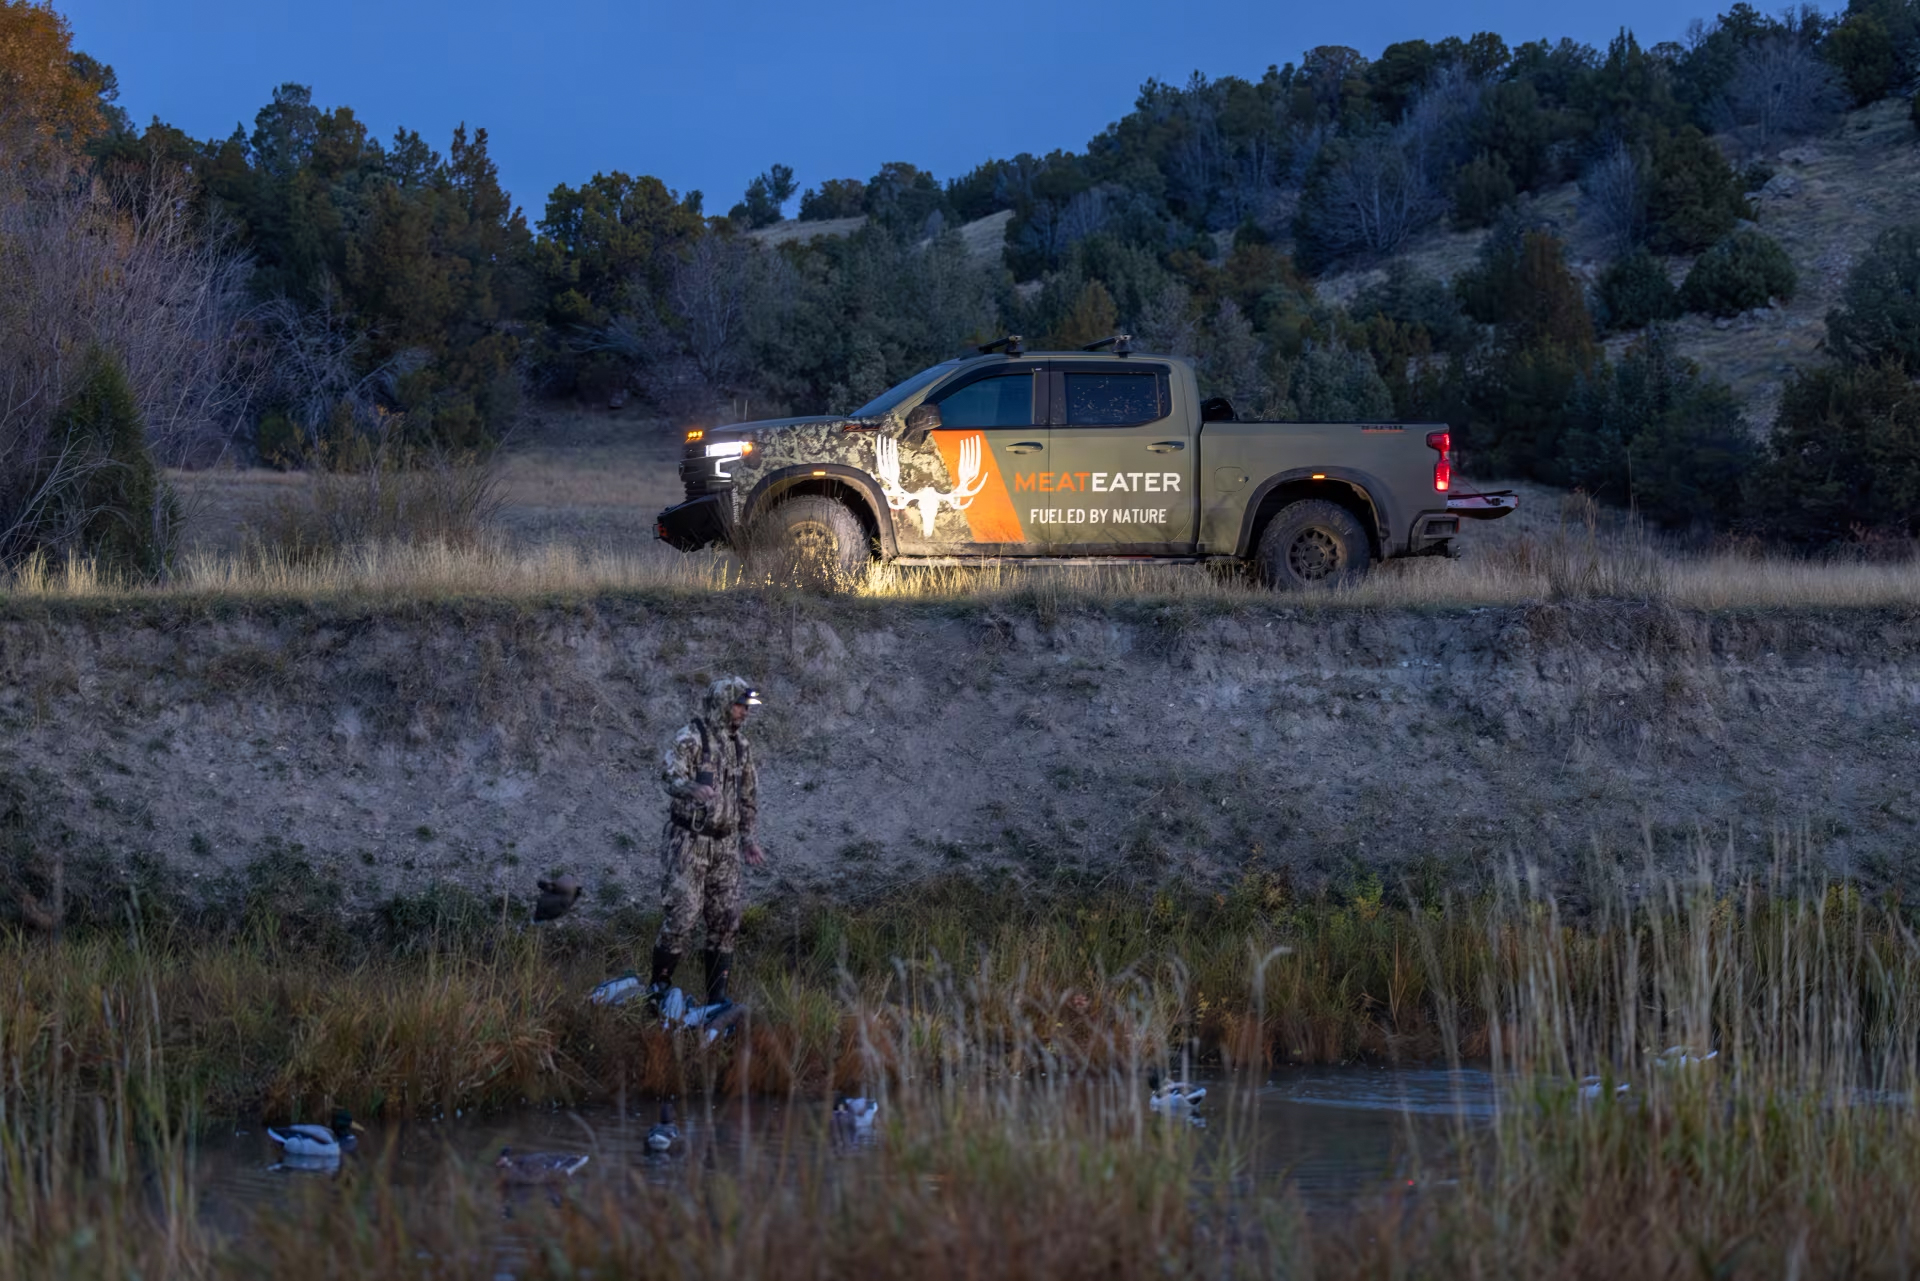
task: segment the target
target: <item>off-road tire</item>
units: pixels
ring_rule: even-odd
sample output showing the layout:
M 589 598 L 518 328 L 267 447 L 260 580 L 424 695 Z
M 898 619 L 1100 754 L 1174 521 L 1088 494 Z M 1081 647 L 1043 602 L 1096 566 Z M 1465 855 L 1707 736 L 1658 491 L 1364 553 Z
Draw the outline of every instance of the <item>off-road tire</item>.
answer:
M 858 517 L 843 503 L 821 495 L 802 495 L 779 504 L 757 522 L 747 549 L 747 563 L 758 571 L 845 584 L 864 572 L 872 556 L 871 539 Z
M 1292 591 L 1324 586 L 1333 587 L 1354 585 L 1365 575 L 1372 559 L 1367 534 L 1359 519 L 1349 510 L 1330 501 L 1315 499 L 1292 502 L 1275 514 L 1262 532 L 1252 566 L 1260 579 L 1275 590 Z

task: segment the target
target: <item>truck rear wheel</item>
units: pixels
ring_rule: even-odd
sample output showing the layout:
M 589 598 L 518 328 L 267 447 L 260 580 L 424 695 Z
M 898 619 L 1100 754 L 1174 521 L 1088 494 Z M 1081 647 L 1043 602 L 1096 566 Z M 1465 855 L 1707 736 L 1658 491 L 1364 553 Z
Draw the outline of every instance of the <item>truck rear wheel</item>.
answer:
M 1254 558 L 1255 571 L 1266 584 L 1278 590 L 1299 590 L 1315 586 L 1346 586 L 1360 581 L 1370 564 L 1371 554 L 1367 535 L 1360 521 L 1348 509 L 1327 500 L 1312 499 L 1293 502 L 1274 515 L 1261 534 Z
M 863 572 L 871 558 L 871 539 L 857 516 L 842 503 L 822 495 L 803 495 L 779 504 L 757 523 L 748 542 L 745 558 L 754 572 L 826 579 L 838 585 L 846 582 Z

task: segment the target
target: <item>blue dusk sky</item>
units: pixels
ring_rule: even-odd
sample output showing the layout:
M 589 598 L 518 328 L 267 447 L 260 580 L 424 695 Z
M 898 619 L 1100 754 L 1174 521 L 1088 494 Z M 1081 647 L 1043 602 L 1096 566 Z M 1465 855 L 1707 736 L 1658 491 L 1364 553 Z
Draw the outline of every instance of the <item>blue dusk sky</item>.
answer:
M 832 177 L 869 178 L 885 161 L 907 160 L 948 179 L 989 158 L 1081 147 L 1127 110 L 1145 79 L 1184 82 L 1192 71 L 1252 78 L 1318 44 L 1350 44 L 1370 58 L 1391 42 L 1495 30 L 1511 43 L 1567 36 L 1602 47 L 1624 25 L 1646 44 L 1682 38 L 1690 18 L 1711 18 L 1718 7 L 1704 0 L 1563 6 L 1507 1 L 1359 0 L 1350 4 L 1178 3 L 1156 0 L 1015 4 L 930 5 L 852 0 L 660 4 L 647 0 L 545 0 L 538 2 L 395 0 L 295 4 L 234 0 L 54 0 L 72 22 L 77 46 L 116 67 L 123 105 L 141 125 L 155 115 L 203 139 L 246 127 L 281 82 L 310 84 L 319 106 L 349 105 L 383 142 L 404 124 L 443 151 L 456 124 L 485 126 L 505 186 L 536 220 L 552 187 L 608 170 L 655 174 L 677 191 L 702 190 L 708 212 L 724 212 L 770 162 L 792 164 L 802 188 Z

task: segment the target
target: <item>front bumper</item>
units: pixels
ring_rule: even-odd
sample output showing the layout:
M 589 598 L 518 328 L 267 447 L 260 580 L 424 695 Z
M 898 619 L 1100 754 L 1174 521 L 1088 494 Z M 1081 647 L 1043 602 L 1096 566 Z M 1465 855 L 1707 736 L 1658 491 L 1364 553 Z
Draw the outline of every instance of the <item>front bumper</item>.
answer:
M 681 551 L 692 551 L 716 544 L 726 544 L 731 541 L 732 531 L 731 493 L 718 493 L 688 500 L 666 509 L 656 518 L 656 537 Z

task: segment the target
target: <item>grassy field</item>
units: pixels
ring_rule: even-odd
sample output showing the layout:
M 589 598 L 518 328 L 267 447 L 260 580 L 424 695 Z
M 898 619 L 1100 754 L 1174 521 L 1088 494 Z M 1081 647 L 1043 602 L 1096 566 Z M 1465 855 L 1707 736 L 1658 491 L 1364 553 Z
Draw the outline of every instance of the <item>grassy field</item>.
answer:
M 744 988 L 756 1014 L 745 1041 L 708 1053 L 645 1027 L 636 1011 L 585 1007 L 580 986 L 629 953 L 631 938 L 527 935 L 444 910 L 424 932 L 295 943 L 260 930 L 213 936 L 150 918 L 131 933 L 3 943 L 12 980 L 0 994 L 0 1276 L 495 1276 L 504 1264 L 527 1276 L 1313 1276 L 1898 1274 L 1910 1267 L 1920 1159 L 1920 948 L 1901 910 L 1804 877 L 1789 859 L 1762 881 L 1729 880 L 1706 854 L 1692 876 L 1621 887 L 1578 925 L 1516 875 L 1474 901 L 1358 891 L 1343 901 L 1294 902 L 1278 884 L 1254 881 L 1214 900 L 1092 894 L 1042 904 L 963 884 L 855 913 L 806 905 L 751 921 Z M 806 1100 L 858 1083 L 884 1098 L 888 1125 L 860 1182 L 838 1175 L 828 1148 L 713 1155 L 677 1190 L 627 1171 L 600 1171 L 574 1195 L 519 1204 L 505 1221 L 487 1171 L 451 1166 L 432 1195 L 399 1196 L 373 1157 L 301 1206 L 222 1237 L 195 1215 L 192 1133 L 245 1102 L 281 1117 L 350 1102 L 365 1116 L 581 1096 L 628 1089 L 768 1091 Z M 1185 1129 L 1156 1125 L 1144 1106 L 1144 1072 L 1195 1051 L 1255 1070 L 1291 1057 L 1415 1052 L 1490 1064 L 1506 1085 L 1492 1127 L 1461 1131 L 1452 1159 L 1345 1223 L 1310 1223 L 1282 1189 L 1247 1184 L 1241 1135 L 1227 1134 L 1207 1162 Z M 1718 1056 L 1700 1066 L 1661 1066 L 1660 1051 L 1675 1043 Z M 1574 1083 L 1589 1072 L 1631 1089 L 1583 1101 Z

